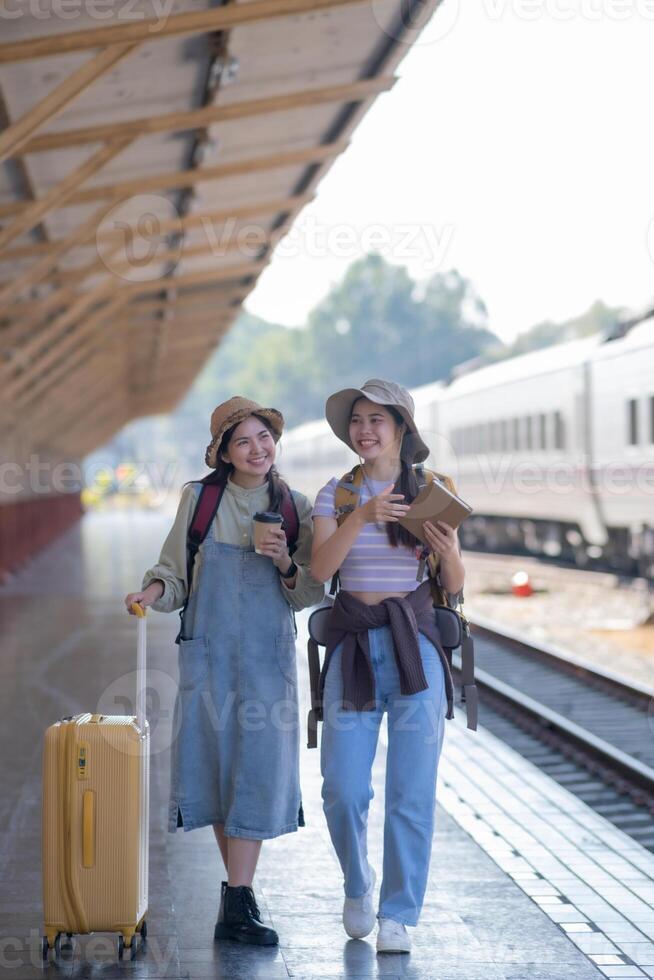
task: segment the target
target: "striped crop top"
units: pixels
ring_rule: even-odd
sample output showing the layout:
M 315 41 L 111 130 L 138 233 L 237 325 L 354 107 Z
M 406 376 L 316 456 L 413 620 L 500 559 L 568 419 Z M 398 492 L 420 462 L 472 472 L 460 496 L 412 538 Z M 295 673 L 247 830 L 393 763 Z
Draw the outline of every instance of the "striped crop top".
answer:
M 379 527 L 373 523 L 367 523 L 363 527 L 339 570 L 340 584 L 345 591 L 372 592 L 410 592 L 416 589 L 420 583 L 417 579 L 418 561 L 416 549 L 401 544 L 394 548 L 388 540 L 385 523 Z M 311 517 L 336 517 L 334 502 L 338 478 L 332 478 L 318 493 Z M 387 481 L 368 480 L 369 487 L 364 483 L 361 488 L 361 504 L 365 504 L 374 495 L 378 494 L 388 485 Z

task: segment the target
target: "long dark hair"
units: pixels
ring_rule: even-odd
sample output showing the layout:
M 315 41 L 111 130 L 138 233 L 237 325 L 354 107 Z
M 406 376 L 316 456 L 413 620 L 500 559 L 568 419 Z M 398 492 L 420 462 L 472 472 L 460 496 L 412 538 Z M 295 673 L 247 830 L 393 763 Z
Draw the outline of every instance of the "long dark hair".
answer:
M 225 462 L 222 458 L 222 453 L 226 452 L 235 430 L 240 423 L 240 421 L 225 431 L 216 452 L 216 466 L 209 474 L 197 481 L 188 482 L 199 482 L 205 485 L 218 484 L 225 484 L 235 469 L 233 464 Z M 269 509 L 274 512 L 280 512 L 282 500 L 282 479 L 273 463 L 267 474 L 269 497 Z M 265 417 L 252 413 L 268 430 L 274 438 L 275 434 L 270 422 Z
M 419 492 L 418 482 L 413 469 L 403 452 L 406 433 L 404 434 L 400 451 L 400 458 L 401 472 L 393 488 L 393 494 L 404 494 L 404 500 L 400 503 L 411 504 Z M 410 547 L 422 546 L 422 542 L 415 535 L 398 523 L 388 522 L 386 526 L 386 531 L 389 542 L 394 548 L 402 545 Z M 405 421 L 400 412 L 391 404 L 382 406 L 389 412 L 398 426 L 404 425 Z

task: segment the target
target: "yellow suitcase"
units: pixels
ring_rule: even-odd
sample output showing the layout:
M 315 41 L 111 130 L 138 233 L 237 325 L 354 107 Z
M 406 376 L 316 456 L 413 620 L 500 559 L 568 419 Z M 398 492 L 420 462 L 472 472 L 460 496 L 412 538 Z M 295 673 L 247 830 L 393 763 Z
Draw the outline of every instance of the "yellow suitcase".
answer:
M 145 939 L 148 894 L 149 731 L 145 713 L 145 612 L 139 605 L 136 717 L 83 713 L 54 723 L 45 732 L 43 761 L 42 856 L 44 923 L 42 946 L 44 959 L 52 946 L 58 954 L 61 936 L 97 932 L 118 932 L 120 957 L 125 947 L 136 950 L 135 933 Z

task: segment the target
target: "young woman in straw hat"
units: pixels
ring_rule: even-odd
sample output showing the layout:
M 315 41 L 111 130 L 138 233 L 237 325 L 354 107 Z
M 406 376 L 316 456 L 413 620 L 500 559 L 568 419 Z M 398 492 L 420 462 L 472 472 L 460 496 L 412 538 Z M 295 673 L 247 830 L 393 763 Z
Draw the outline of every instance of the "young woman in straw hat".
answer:
M 223 882 L 215 937 L 260 945 L 276 945 L 278 934 L 261 922 L 252 884 L 262 841 L 291 832 L 304 824 L 299 781 L 299 724 L 293 612 L 321 601 L 325 588 L 311 577 L 309 566 L 312 533 L 310 504 L 303 495 L 285 486 L 274 467 L 276 448 L 284 424 L 280 412 L 236 396 L 216 408 L 211 418 L 211 440 L 204 459 L 214 472 L 184 487 L 175 522 L 164 544 L 158 563 L 144 574 L 142 590 L 125 597 L 128 610 L 133 601 L 166 613 L 183 607 L 179 643 L 179 683 L 173 725 L 176 735 L 172 751 L 169 831 L 212 825 L 229 878 Z M 194 514 L 203 484 L 219 485 L 223 490 L 210 526 L 194 558 L 189 588 L 187 541 L 189 528 L 196 530 Z M 294 505 L 297 536 L 292 558 L 284 529 L 272 524 L 257 552 L 253 551 L 252 528 L 254 513 L 285 510 Z
M 408 391 L 395 383 L 372 378 L 359 389 L 351 388 L 334 393 L 326 403 L 326 417 L 335 434 L 361 458 L 357 503 L 344 518 L 336 512 L 335 501 L 339 479 L 335 477 L 319 491 L 314 508 L 313 575 L 326 582 L 338 570 L 341 587 L 330 615 L 326 656 L 320 680 L 323 727 L 321 746 L 322 798 L 330 835 L 344 874 L 343 924 L 353 939 L 368 935 L 379 918 L 378 952 L 407 952 L 412 946 L 406 927 L 418 923 L 426 887 L 433 834 L 437 767 L 443 739 L 445 717 L 452 717 L 452 680 L 433 615 L 429 581 L 420 581 L 419 541 L 397 523 L 419 490 L 411 464 L 423 462 L 430 453 L 414 422 L 414 403 Z M 371 773 L 383 711 L 388 711 L 388 748 L 386 778 L 383 873 L 377 915 L 372 901 L 376 875 L 367 858 L 367 814 L 372 795 Z M 464 574 L 456 532 L 443 523 L 424 523 L 429 548 L 440 557 L 440 583 L 455 600 L 463 588 Z

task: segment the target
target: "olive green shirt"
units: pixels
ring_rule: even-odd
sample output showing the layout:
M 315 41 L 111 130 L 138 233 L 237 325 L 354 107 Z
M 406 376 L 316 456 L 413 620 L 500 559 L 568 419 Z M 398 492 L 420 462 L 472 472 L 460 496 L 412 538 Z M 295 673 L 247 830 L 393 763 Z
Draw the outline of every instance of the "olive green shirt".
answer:
M 174 523 L 163 545 L 158 563 L 148 570 L 143 577 L 143 590 L 155 579 L 161 579 L 165 592 L 151 606 L 156 611 L 169 612 L 182 607 L 187 598 L 187 535 L 197 499 L 192 486 L 184 486 Z M 268 483 L 252 489 L 242 488 L 229 479 L 210 531 L 216 541 L 249 549 L 253 548 L 252 533 L 252 522 L 255 512 L 269 510 Z M 289 588 L 279 576 L 280 589 L 291 607 L 298 610 L 320 603 L 324 596 L 324 585 L 315 581 L 311 575 L 309 566 L 312 542 L 311 502 L 302 494 L 292 489 L 292 494 L 299 517 L 299 532 L 293 559 L 298 567 L 294 588 Z M 201 550 L 196 556 L 193 568 L 193 586 L 195 587 L 202 562 Z

